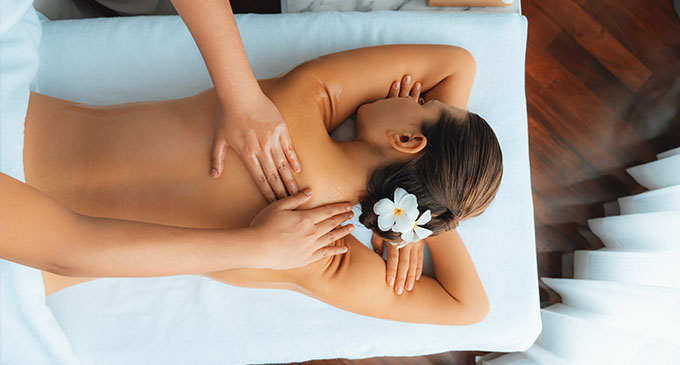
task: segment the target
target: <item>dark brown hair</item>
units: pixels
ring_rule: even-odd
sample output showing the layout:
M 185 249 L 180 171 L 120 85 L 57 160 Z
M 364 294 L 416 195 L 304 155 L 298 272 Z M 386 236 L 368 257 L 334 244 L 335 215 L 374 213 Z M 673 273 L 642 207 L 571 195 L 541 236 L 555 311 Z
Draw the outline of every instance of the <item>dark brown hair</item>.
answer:
M 365 194 L 360 201 L 362 208 L 362 213 L 359 219 L 361 223 L 384 238 L 393 242 L 399 241 L 400 234 L 392 231 L 384 232 L 377 227 L 377 217 L 373 210 L 373 204 L 383 198 L 393 199 L 395 189 L 399 187 L 416 196 L 420 213 L 431 209 L 432 219 L 424 227 L 433 231 L 434 235 L 454 228 L 464 219 L 480 215 L 492 201 L 499 187 L 503 170 L 501 149 L 495 134 L 486 121 L 475 113 L 468 113 L 464 119 L 456 118 L 444 110 L 436 121 L 424 121 L 421 127 L 421 132 L 427 139 L 427 146 L 413 158 L 407 161 L 389 164 L 374 171 L 369 179 Z

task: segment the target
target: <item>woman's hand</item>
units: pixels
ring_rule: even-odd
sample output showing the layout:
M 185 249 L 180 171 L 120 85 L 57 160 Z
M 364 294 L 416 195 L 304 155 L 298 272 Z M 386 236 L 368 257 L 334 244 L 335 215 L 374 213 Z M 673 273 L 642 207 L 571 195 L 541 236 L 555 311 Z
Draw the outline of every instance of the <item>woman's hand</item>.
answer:
M 249 240 L 256 246 L 249 249 L 256 255 L 252 268 L 287 269 L 306 265 L 322 258 L 347 252 L 347 246 L 330 246 L 337 240 L 347 235 L 353 231 L 353 225 L 338 226 L 343 222 L 351 218 L 353 214 L 350 203 L 337 203 L 306 210 L 294 210 L 304 203 L 311 197 L 312 193 L 310 189 L 306 189 L 301 192 L 270 204 L 254 217 L 250 225 L 255 235 Z
M 386 280 L 388 285 L 393 287 L 395 293 L 399 295 L 403 293 L 404 287 L 407 291 L 411 291 L 416 281 L 420 280 L 422 273 L 425 241 L 412 242 L 399 249 L 384 240 L 374 232 L 371 241 L 374 248 L 375 252 L 382 256 L 385 246 L 387 250 L 387 261 Z
M 225 108 L 219 107 L 216 116 L 217 123 L 212 150 L 212 167 L 211 174 L 214 179 L 222 175 L 227 147 L 231 147 L 242 158 L 258 187 L 269 202 L 294 194 L 299 190 L 293 174 L 301 172 L 301 165 L 292 144 L 285 121 L 277 108 L 265 94 L 261 94 L 250 101 L 247 106 L 236 108 Z
M 422 84 L 417 81 L 413 81 L 411 75 L 404 75 L 401 80 L 395 80 L 392 84 L 389 92 L 387 98 L 402 97 L 407 97 L 412 99 L 417 102 L 422 102 L 420 96 L 422 89 Z

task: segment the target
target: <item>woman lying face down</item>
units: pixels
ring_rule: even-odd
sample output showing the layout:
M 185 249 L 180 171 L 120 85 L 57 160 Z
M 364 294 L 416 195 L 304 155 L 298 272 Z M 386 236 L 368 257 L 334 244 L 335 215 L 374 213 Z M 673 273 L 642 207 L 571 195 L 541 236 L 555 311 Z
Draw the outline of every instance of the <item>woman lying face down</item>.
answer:
M 397 296 L 385 282 L 385 264 L 381 257 L 350 236 L 336 240 L 334 246 L 348 246 L 349 252 L 291 270 L 237 269 L 204 274 L 208 277 L 231 285 L 293 290 L 354 313 L 398 321 L 452 325 L 472 324 L 483 319 L 489 311 L 487 297 L 471 260 L 455 228 L 461 220 L 481 214 L 493 199 L 502 175 L 501 150 L 490 126 L 480 117 L 464 110 L 474 78 L 475 64 L 469 52 L 457 47 L 434 45 L 395 45 L 364 48 L 331 54 L 304 63 L 281 77 L 259 81 L 261 86 L 285 118 L 303 168 L 297 180 L 300 188 L 311 187 L 315 196 L 303 209 L 334 202 L 348 201 L 362 204 L 361 222 L 388 241 L 398 242 L 402 233 L 380 228 L 374 206 L 380 199 L 392 199 L 398 187 L 417 198 L 418 216 L 430 210 L 432 219 L 420 226 L 434 233 L 426 239 L 433 257 L 435 278 L 423 277 L 412 290 Z M 25 166 L 27 182 L 73 209 L 86 214 L 198 228 L 243 228 L 267 204 L 239 158 L 231 150 L 225 158 L 225 173 L 218 181 L 210 178 L 204 165 L 210 152 L 212 124 L 218 103 L 213 89 L 194 96 L 170 101 L 93 107 L 33 94 L 30 102 L 25 135 Z M 387 98 L 391 83 L 407 73 L 420 82 L 425 93 L 422 102 L 407 97 Z M 356 139 L 348 142 L 333 141 L 328 135 L 353 113 L 357 114 Z M 47 295 L 92 278 L 70 278 L 43 273 Z

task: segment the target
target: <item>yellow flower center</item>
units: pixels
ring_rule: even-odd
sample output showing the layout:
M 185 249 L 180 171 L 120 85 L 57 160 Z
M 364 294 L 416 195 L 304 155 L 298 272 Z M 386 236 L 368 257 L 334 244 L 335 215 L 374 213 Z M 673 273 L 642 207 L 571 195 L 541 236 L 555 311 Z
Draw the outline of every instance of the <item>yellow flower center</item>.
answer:
M 401 216 L 402 214 L 402 209 L 398 208 L 394 208 L 393 212 L 394 216 Z
M 413 228 L 414 230 L 417 226 L 417 222 L 415 222 L 413 226 Z

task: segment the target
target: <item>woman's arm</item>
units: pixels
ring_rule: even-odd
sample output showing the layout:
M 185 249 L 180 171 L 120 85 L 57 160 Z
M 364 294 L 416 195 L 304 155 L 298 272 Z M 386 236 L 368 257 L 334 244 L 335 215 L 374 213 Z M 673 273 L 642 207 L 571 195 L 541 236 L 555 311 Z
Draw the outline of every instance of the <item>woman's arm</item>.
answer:
M 459 47 L 443 45 L 387 45 L 356 49 L 325 55 L 301 64 L 284 77 L 311 79 L 314 84 L 320 84 L 326 90 L 329 113 L 326 117 L 326 125 L 332 130 L 353 114 L 360 105 L 387 97 L 393 80 L 401 80 L 403 75 L 410 75 L 412 80 L 420 82 L 425 93 L 423 97 L 428 100 L 433 98 L 460 108 L 465 108 L 470 93 L 476 70 L 475 60 L 468 51 Z
M 489 311 L 488 300 L 471 259 L 458 233 L 454 230 L 427 239 L 434 263 L 435 278 L 423 276 L 417 286 L 401 295 L 395 295 L 391 287 L 387 286 L 384 281 L 386 267 L 382 259 L 350 236 L 344 239 L 345 243 L 350 249 L 347 254 L 333 258 L 323 274 L 308 280 L 304 279 L 301 284 L 309 290 L 311 296 L 340 308 L 356 313 L 374 317 L 398 321 L 447 325 L 464 325 L 476 323 L 484 319 Z
M 344 310 L 368 316 L 397 321 L 446 325 L 464 325 L 476 323 L 484 319 L 489 310 L 488 300 L 474 266 L 460 237 L 455 230 L 427 239 L 434 260 L 435 278 L 422 276 L 420 282 L 411 290 L 397 296 L 384 280 L 386 268 L 382 258 L 350 236 L 337 241 L 335 245 L 345 245 L 350 249 L 347 253 L 313 263 L 305 267 L 285 271 L 240 269 L 209 273 L 208 277 L 228 284 L 249 287 L 273 288 L 294 290 Z
M 348 234 L 352 227 L 334 228 L 348 218 L 349 204 L 343 203 L 302 211 L 291 210 L 309 200 L 311 194 L 300 193 L 272 204 L 255 217 L 252 227 L 236 230 L 191 229 L 112 219 L 91 217 L 78 214 L 29 186 L 0 173 L 0 257 L 5 259 L 60 275 L 84 277 L 129 277 L 158 276 L 202 273 L 229 268 L 254 267 L 288 268 L 313 262 L 326 255 L 345 252 L 342 247 L 325 247 L 339 237 Z M 297 226 L 295 231 L 290 230 L 291 225 Z

